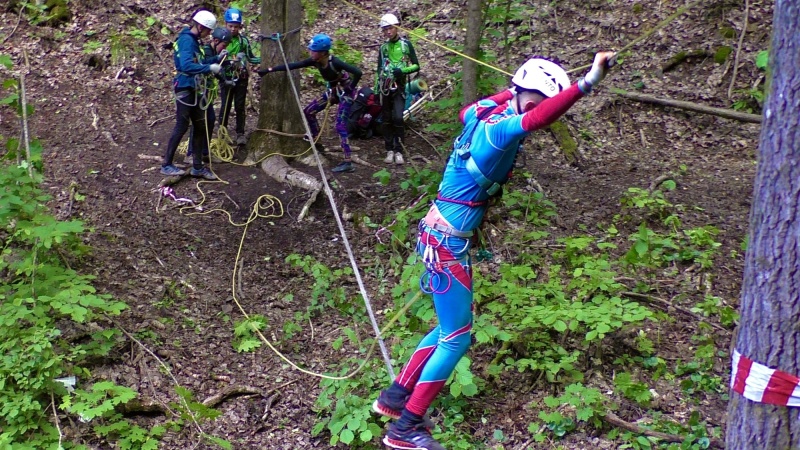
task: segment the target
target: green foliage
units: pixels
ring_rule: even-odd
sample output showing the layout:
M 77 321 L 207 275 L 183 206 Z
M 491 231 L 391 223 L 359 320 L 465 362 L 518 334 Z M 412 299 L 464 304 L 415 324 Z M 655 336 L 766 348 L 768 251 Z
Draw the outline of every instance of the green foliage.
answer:
M 645 218 L 663 219 L 672 211 L 677 208 L 665 198 L 663 191 L 656 189 L 651 192 L 645 189 L 630 187 L 621 200 L 622 207 L 632 210 L 643 210 L 646 214 Z M 677 184 L 672 180 L 666 180 L 663 184 L 664 188 L 668 190 L 674 190 Z M 683 208 L 679 206 L 678 209 Z
M 663 442 L 656 438 L 649 437 L 628 431 L 620 432 L 617 428 L 608 433 L 608 439 L 623 441 L 617 448 L 622 449 L 634 449 L 638 450 L 645 449 L 684 450 L 703 450 L 711 447 L 711 438 L 718 438 L 721 434 L 719 427 L 712 428 L 709 433 L 707 423 L 700 420 L 700 413 L 693 410 L 686 425 L 662 418 L 662 413 L 655 411 L 650 411 L 653 418 L 652 424 L 641 424 L 644 428 L 663 433 L 684 437 L 683 442 L 677 443 Z
M 562 437 L 575 428 L 575 422 L 571 416 L 564 416 L 558 409 L 564 405 L 569 405 L 574 412 L 574 419 L 580 422 L 588 423 L 600 428 L 602 418 L 609 406 L 606 398 L 598 389 L 587 387 L 580 383 L 575 383 L 565 387 L 563 394 L 557 397 L 547 396 L 544 400 L 545 404 L 554 411 L 550 412 L 540 411 L 539 418 L 555 436 Z
M 646 384 L 641 382 L 637 382 L 633 380 L 631 374 L 625 372 L 618 373 L 614 379 L 614 383 L 616 390 L 622 394 L 623 396 L 644 406 L 648 406 L 652 398 L 652 394 Z
M 56 397 L 62 401 L 51 406 L 82 420 L 96 422 L 95 433 L 122 449 L 155 449 L 164 429 L 156 427 L 148 431 L 124 421 L 113 409 L 137 397 L 133 390 L 107 381 L 98 381 L 85 388 L 78 386 L 69 392 L 57 378 L 72 375 L 88 379 L 90 372 L 82 366 L 89 358 L 107 356 L 119 338 L 119 333 L 112 329 L 95 331 L 79 341 L 63 337 L 64 330 L 84 329 L 87 323 L 97 323 L 105 316 L 116 316 L 127 306 L 95 291 L 91 283 L 92 277 L 80 274 L 66 266 L 64 257 L 79 257 L 87 252 L 81 240 L 84 227 L 80 221 L 58 221 L 45 206 L 50 199 L 40 185 L 44 177 L 37 171 L 29 172 L 29 167 L 40 168 L 41 146 L 36 144 L 32 155 L 33 161 L 24 161 L 19 165 L 7 163 L 0 164 L 0 219 L 3 244 L 0 257 L 0 351 L 4 355 L 0 365 L 0 448 L 56 448 L 58 443 L 72 447 L 72 443 L 64 441 L 51 422 L 53 412 L 48 410 Z M 0 102 L 20 113 L 17 93 L 13 92 Z M 7 81 L 2 86 L 16 91 L 17 83 Z M 0 63 L 8 67 L 10 62 L 5 56 L 0 56 Z M 12 153 L 7 158 L 22 157 Z
M 354 273 L 350 267 L 333 270 L 309 255 L 302 257 L 297 254 L 292 254 L 286 257 L 286 262 L 295 267 L 301 268 L 305 274 L 312 276 L 314 280 L 308 309 L 313 312 L 322 312 L 329 308 L 335 308 L 344 313 L 352 315 L 361 307 L 360 303 L 354 302 L 346 296 L 344 288 L 340 282 L 343 278 L 350 276 Z
M 242 319 L 236 322 L 234 329 L 234 338 L 232 345 L 237 352 L 251 352 L 260 347 L 262 343 L 256 331 L 261 331 L 265 329 L 267 324 L 266 318 L 260 315 L 252 315 L 248 318 Z
M 756 55 L 755 63 L 758 68 L 762 70 L 766 70 L 768 66 L 769 60 L 769 52 L 766 50 L 762 50 Z

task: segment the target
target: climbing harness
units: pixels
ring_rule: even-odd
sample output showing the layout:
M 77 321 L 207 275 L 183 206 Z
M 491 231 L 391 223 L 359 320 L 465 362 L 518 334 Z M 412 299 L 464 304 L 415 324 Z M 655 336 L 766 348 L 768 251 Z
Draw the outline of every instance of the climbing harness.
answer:
M 444 270 L 456 265 L 469 266 L 469 255 L 456 259 L 450 259 L 442 260 L 440 253 L 440 249 L 450 249 L 449 242 L 451 237 L 460 237 L 443 232 L 443 239 L 440 241 L 425 230 L 426 228 L 437 229 L 433 226 L 427 225 L 424 220 L 420 222 L 418 229 L 418 245 L 424 246 L 422 253 L 422 260 L 425 270 L 419 281 L 420 289 L 427 294 L 443 294 L 449 291 L 452 284 L 452 277 L 449 272 Z M 469 240 L 466 240 L 461 249 L 454 252 L 461 253 L 467 251 L 470 244 Z

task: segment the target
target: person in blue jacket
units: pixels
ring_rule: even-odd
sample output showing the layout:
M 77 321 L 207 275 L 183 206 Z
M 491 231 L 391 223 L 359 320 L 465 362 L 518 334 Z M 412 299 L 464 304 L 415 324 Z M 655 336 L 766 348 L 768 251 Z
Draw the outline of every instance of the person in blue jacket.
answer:
M 223 66 L 223 70 L 212 78 L 206 79 L 206 100 L 208 101 L 200 106 L 205 109 L 206 117 L 205 123 L 207 135 L 205 139 L 210 140 L 215 120 L 215 115 L 213 104 L 218 87 L 232 84 L 232 82 L 225 77 L 224 65 L 222 60 L 226 58 L 227 52 L 226 47 L 231 42 L 232 35 L 227 28 L 216 27 L 211 34 L 211 43 L 204 46 L 202 50 L 205 60 L 204 62 L 219 63 Z M 185 162 L 193 162 L 193 144 L 192 139 L 193 133 L 190 133 L 189 143 Z M 203 162 L 209 162 L 209 153 L 202 154 Z
M 201 10 L 194 13 L 191 26 L 183 28 L 174 44 L 174 63 L 177 72 L 173 84 L 176 101 L 176 123 L 167 145 L 161 169 L 162 174 L 170 176 L 182 176 L 186 172 L 174 166 L 173 161 L 178 145 L 191 124 L 192 130 L 192 143 L 193 165 L 189 175 L 210 180 L 217 178 L 203 163 L 202 155 L 208 153 L 208 144 L 205 120 L 207 115 L 204 108 L 210 105 L 205 93 L 207 85 L 205 77 L 220 73 L 221 67 L 219 63 L 227 54 L 218 54 L 213 63 L 209 63 L 202 50 L 200 40 L 209 36 L 216 25 L 216 17 L 208 10 Z
M 326 82 L 328 89 L 318 98 L 305 107 L 303 112 L 311 130 L 312 138 L 316 139 L 320 132 L 319 124 L 315 115 L 327 108 L 329 104 L 338 104 L 335 126 L 336 131 L 339 135 L 344 157 L 343 161 L 332 169 L 333 172 L 351 172 L 355 170 L 351 161 L 351 150 L 348 139 L 347 122 L 357 84 L 361 78 L 362 72 L 359 68 L 344 62 L 335 56 L 330 55 L 331 39 L 327 34 L 318 34 L 313 36 L 308 46 L 310 57 L 301 61 L 289 63 L 288 67 L 283 65 L 262 69 L 257 72 L 262 76 L 271 72 L 291 70 L 308 67 L 315 67 Z
M 417 251 L 422 257 L 425 271 L 420 280 L 421 290 L 432 295 L 439 324 L 421 340 L 412 356 L 390 386 L 381 392 L 373 404 L 373 411 L 394 419 L 383 441 L 389 447 L 400 449 L 443 450 L 443 446 L 432 437 L 425 418 L 428 409 L 470 345 L 473 314 L 472 273 L 469 252 L 472 236 L 481 223 L 491 199 L 502 193 L 502 185 L 509 180 L 522 140 L 532 132 L 549 126 L 603 79 L 615 56 L 611 51 L 596 54 L 592 68 L 585 77 L 572 86 L 566 73 L 559 65 L 542 58 L 531 58 L 518 69 L 512 79 L 512 88 L 469 105 L 460 111 L 460 119 L 464 125 L 447 162 L 436 198 L 419 227 Z

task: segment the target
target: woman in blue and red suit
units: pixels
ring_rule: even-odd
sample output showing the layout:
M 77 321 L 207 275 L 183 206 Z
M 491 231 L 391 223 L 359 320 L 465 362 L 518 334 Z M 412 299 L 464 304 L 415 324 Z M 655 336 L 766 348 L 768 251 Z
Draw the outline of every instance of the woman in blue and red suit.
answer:
M 333 172 L 351 172 L 355 170 L 351 161 L 351 150 L 348 139 L 347 122 L 356 87 L 362 75 L 362 71 L 358 68 L 330 55 L 331 39 L 327 34 L 317 34 L 311 40 L 308 46 L 310 57 L 301 61 L 289 63 L 288 66 L 281 65 L 257 71 L 261 76 L 271 72 L 291 70 L 308 67 L 316 67 L 323 78 L 328 84 L 328 90 L 304 108 L 303 112 L 311 130 L 312 136 L 315 140 L 320 131 L 316 115 L 327 108 L 328 104 L 338 104 L 335 127 L 340 139 L 344 157 L 342 162 L 332 169 Z
M 421 290 L 432 294 L 439 325 L 422 339 L 414 353 L 389 388 L 382 391 L 372 406 L 375 412 L 395 419 L 383 441 L 389 447 L 401 449 L 442 450 L 443 446 L 432 438 L 424 415 L 470 345 L 473 312 L 472 274 L 469 253 L 472 235 L 483 219 L 490 198 L 500 192 L 510 177 L 517 151 L 523 138 L 534 131 L 549 126 L 603 79 L 615 56 L 611 51 L 596 54 L 591 71 L 572 86 L 565 71 L 555 63 L 539 57 L 529 60 L 519 68 L 512 79 L 512 88 L 467 106 L 459 114 L 465 130 L 454 142 L 454 148 L 447 163 L 437 197 L 419 228 L 417 251 L 422 257 L 426 270 L 420 280 Z

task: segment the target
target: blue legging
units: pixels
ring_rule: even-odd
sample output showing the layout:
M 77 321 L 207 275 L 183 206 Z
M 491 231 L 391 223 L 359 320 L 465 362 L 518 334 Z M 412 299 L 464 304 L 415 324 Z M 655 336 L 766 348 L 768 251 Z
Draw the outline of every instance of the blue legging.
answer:
M 335 122 L 335 129 L 340 138 L 341 144 L 345 159 L 349 161 L 351 154 L 351 150 L 348 139 L 347 122 L 352 103 L 353 89 L 349 88 L 342 88 L 340 95 L 335 94 L 334 101 L 338 106 Z M 320 131 L 320 127 L 316 116 L 320 112 L 324 110 L 328 107 L 329 97 L 329 91 L 325 91 L 321 96 L 313 101 L 302 110 L 309 125 L 312 135 L 316 138 Z
M 431 293 L 439 324 L 422 339 L 414 353 L 395 380 L 399 384 L 412 392 L 405 409 L 415 414 L 423 416 L 470 345 L 473 314 L 472 274 L 469 256 L 470 240 L 446 235 L 421 224 L 417 245 L 417 251 L 423 258 L 426 270 L 420 281 L 423 291 Z

